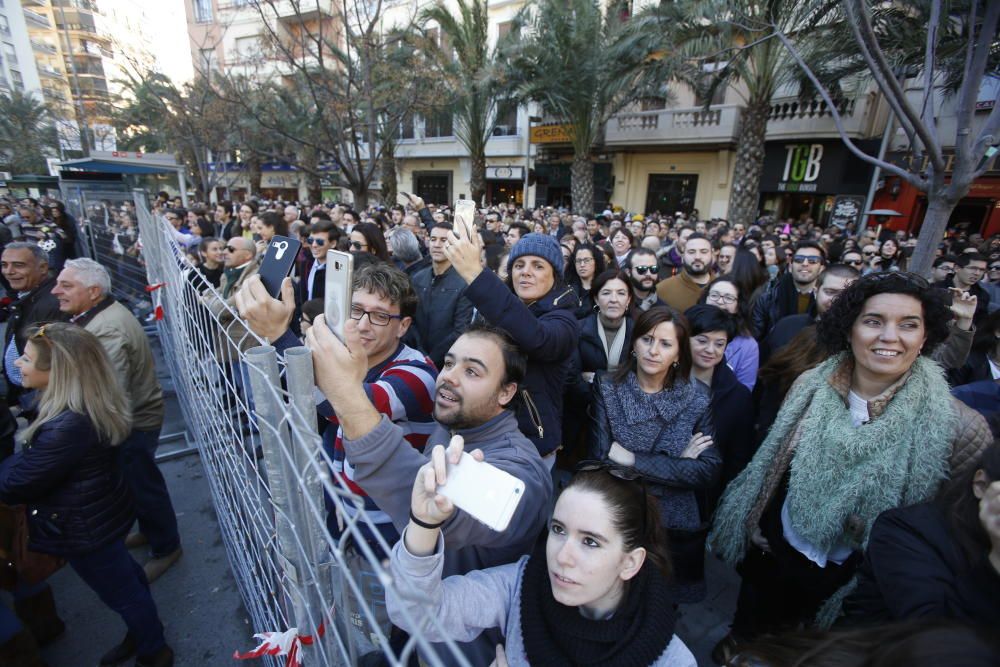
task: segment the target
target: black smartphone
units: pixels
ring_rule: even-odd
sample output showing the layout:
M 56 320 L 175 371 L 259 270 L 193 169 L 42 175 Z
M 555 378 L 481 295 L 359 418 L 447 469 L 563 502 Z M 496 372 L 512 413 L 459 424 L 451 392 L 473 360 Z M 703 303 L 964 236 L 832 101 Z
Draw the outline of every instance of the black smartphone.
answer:
M 295 239 L 282 236 L 274 236 L 265 251 L 258 273 L 269 295 L 273 298 L 279 298 L 282 280 L 289 274 L 302 243 Z

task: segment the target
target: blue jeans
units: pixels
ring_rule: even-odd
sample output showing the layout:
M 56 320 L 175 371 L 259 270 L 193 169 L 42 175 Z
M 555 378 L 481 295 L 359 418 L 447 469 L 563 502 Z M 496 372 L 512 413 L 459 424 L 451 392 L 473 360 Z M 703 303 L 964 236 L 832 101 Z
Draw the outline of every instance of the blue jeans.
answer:
M 138 656 L 144 656 L 154 654 L 166 645 L 162 625 L 143 570 L 129 554 L 122 540 L 116 540 L 110 544 L 86 555 L 69 557 L 68 562 L 85 583 L 97 594 L 103 603 L 121 616 L 136 642 Z
M 23 629 L 23 625 L 15 612 L 4 604 L 0 602 L 0 644 L 4 644 L 16 635 Z M 35 584 L 31 584 L 18 580 L 12 592 L 14 600 L 18 600 L 38 595 L 48 587 L 48 583 L 44 581 Z
M 140 533 L 147 537 L 154 557 L 166 556 L 180 547 L 180 541 L 176 516 L 164 478 L 155 460 L 155 453 L 158 446 L 159 430 L 145 431 L 135 429 L 118 448 L 122 471 L 134 497 Z

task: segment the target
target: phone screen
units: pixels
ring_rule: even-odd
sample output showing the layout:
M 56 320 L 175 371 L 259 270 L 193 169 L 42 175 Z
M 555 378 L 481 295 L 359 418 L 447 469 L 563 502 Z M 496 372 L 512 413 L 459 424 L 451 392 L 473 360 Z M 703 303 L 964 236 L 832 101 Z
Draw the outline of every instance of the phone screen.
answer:
M 273 298 L 279 298 L 282 280 L 289 274 L 302 243 L 296 239 L 280 236 L 274 236 L 266 250 L 258 273 L 269 295 Z

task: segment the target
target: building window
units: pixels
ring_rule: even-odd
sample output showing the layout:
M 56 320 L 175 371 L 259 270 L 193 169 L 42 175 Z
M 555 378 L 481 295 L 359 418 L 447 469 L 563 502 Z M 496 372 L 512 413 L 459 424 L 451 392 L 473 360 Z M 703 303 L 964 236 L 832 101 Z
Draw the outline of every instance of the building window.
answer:
M 215 48 L 209 48 L 207 49 L 200 49 L 199 52 L 200 57 L 199 64 L 203 72 L 207 74 L 208 73 L 218 69 L 217 53 Z
M 517 129 L 518 110 L 517 103 L 508 101 L 498 104 L 497 109 L 497 124 L 493 132 L 493 136 L 516 136 L 518 133 Z
M 498 41 L 502 41 L 511 31 L 513 27 L 513 21 L 506 21 L 498 24 Z
M 414 117 L 412 113 L 406 113 L 403 117 L 400 123 L 400 130 L 399 137 L 401 140 L 408 139 L 415 139 L 414 124 Z
M 15 48 L 12 44 L 4 42 L 3 45 L 3 51 L 9 64 L 17 64 L 18 62 L 17 54 Z
M 23 78 L 20 72 L 16 70 L 10 70 L 11 80 L 15 89 L 23 91 L 24 87 Z
M 10 36 L 11 32 L 8 19 L 5 15 L 0 15 L 0 33 Z
M 446 111 L 442 111 L 425 117 L 425 127 L 424 136 L 429 138 L 442 137 L 449 137 L 453 136 L 452 120 L 452 115 Z
M 212 0 L 193 0 L 193 7 L 195 20 L 199 23 L 207 23 L 213 21 L 212 12 Z
M 243 60 L 251 59 L 260 55 L 260 42 L 258 36 L 251 36 L 247 37 L 238 37 L 235 41 L 235 48 L 238 59 Z

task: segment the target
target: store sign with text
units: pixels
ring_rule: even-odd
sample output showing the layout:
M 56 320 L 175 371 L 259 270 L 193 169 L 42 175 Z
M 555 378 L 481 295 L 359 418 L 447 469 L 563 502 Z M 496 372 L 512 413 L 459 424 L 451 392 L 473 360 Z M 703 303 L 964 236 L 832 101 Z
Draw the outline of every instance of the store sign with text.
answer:
M 840 141 L 825 141 L 809 142 L 770 142 L 766 145 L 764 165 L 761 176 L 759 192 L 817 194 L 857 194 L 865 192 L 871 172 L 871 167 L 847 151 Z

